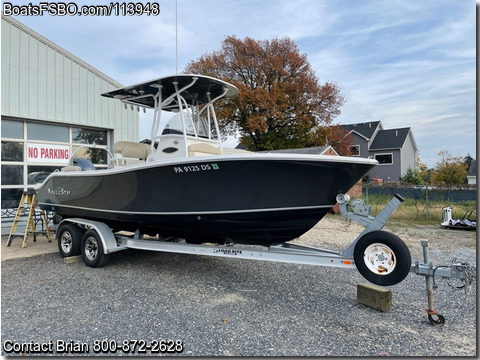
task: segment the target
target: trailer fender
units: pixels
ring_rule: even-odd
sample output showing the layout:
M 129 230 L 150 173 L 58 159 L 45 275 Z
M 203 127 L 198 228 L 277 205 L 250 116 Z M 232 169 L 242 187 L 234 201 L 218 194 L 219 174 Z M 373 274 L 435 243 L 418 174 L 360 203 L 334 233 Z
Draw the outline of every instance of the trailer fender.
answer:
M 73 223 L 86 228 L 95 230 L 98 234 L 104 250 L 104 254 L 108 254 L 126 249 L 125 245 L 119 245 L 112 230 L 104 223 L 96 221 L 89 220 L 78 218 L 70 218 L 62 220 L 62 224 L 66 222 Z

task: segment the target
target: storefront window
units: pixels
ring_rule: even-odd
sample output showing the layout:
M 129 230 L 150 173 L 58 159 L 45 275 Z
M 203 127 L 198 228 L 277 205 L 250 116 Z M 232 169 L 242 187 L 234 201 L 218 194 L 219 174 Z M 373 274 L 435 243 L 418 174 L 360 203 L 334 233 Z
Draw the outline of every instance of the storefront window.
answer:
M 98 145 L 107 145 L 107 131 L 96 130 L 80 128 L 72 128 L 72 142 L 75 143 L 87 144 Z
M 75 153 L 74 158 L 81 158 L 86 159 L 96 165 L 108 165 L 108 154 L 105 147 L 94 148 L 92 147 L 87 147 L 73 146 L 73 152 Z
M 61 126 L 55 125 L 50 125 L 34 123 L 28 123 L 27 128 L 27 136 L 29 140 L 41 140 L 46 141 L 65 142 L 69 143 L 68 127 Z
M 28 166 L 28 184 L 31 185 L 42 183 L 49 174 L 57 170 L 59 170 L 62 168 L 59 166 Z
M 23 183 L 23 166 L 19 165 L 2 165 L 1 168 L 1 181 L 2 185 L 22 185 Z
M 5 120 L 2 119 L 1 123 L 1 127 L 2 137 L 5 138 L 11 138 L 22 139 L 24 138 L 23 123 L 24 122 Z
M 23 143 L 17 142 L 2 141 L 1 144 L 1 160 L 2 162 L 13 161 L 22 162 L 24 159 Z
M 16 211 L 24 189 L 1 189 L 1 207 L 2 211 L 1 213 L 2 217 L 7 216 L 15 216 Z
M 96 168 L 107 168 L 109 159 L 108 150 L 109 130 L 92 129 L 73 127 L 58 124 L 10 120 L 2 118 L 1 125 L 1 197 L 2 216 L 10 216 L 11 208 L 17 208 L 23 191 L 43 182 L 52 172 L 57 171 L 68 164 L 73 152 L 78 151 L 73 157 L 87 159 L 93 163 Z

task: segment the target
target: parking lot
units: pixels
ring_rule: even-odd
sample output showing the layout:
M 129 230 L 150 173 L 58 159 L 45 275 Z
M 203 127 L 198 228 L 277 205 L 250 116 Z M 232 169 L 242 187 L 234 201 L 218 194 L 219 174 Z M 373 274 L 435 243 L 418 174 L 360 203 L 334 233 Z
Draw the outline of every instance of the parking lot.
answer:
M 128 250 L 114 254 L 106 267 L 95 269 L 87 267 L 81 262 L 66 263 L 55 250 L 56 243 L 48 244 L 50 250 L 36 256 L 4 259 L 5 246 L 2 242 L 2 356 L 13 349 L 13 344 L 52 344 L 53 354 L 84 354 L 87 349 L 89 355 L 127 355 L 136 354 L 159 355 L 173 343 L 172 354 L 197 356 L 476 356 L 476 283 L 467 291 L 455 289 L 455 284 L 445 279 L 436 279 L 434 302 L 437 311 L 447 319 L 444 327 L 433 327 L 427 319 L 427 301 L 424 277 L 411 274 L 400 284 L 390 287 L 393 293 L 392 310 L 380 312 L 356 302 L 356 285 L 367 282 L 354 270 L 269 262 Z M 475 258 L 475 245 L 462 247 L 459 251 Z M 30 242 L 25 250 L 32 249 L 46 239 L 34 243 Z M 16 239 L 11 247 L 21 247 L 21 239 Z M 419 258 L 412 252 L 414 261 Z

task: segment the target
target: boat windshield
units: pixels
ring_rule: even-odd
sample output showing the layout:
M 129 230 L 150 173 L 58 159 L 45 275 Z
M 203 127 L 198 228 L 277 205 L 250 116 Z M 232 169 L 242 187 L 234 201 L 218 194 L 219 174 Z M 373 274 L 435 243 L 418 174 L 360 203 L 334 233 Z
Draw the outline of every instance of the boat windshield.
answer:
M 188 109 L 180 113 L 175 114 L 167 123 L 161 135 L 172 134 L 183 134 L 183 120 L 185 124 L 186 135 L 190 136 L 194 136 L 211 139 L 217 138 L 217 136 L 213 122 L 209 121 L 208 117 L 203 116 L 203 113 L 192 114 L 192 109 Z

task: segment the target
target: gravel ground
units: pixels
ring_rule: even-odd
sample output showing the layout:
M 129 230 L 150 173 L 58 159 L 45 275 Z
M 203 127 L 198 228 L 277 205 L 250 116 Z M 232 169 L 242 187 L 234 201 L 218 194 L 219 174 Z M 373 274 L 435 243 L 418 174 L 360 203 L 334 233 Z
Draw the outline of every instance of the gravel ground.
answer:
M 438 286 L 434 293 L 435 309 L 447 319 L 444 327 L 435 327 L 429 323 L 425 310 L 427 306 L 425 278 L 411 273 L 402 283 L 389 287 L 393 293 L 392 310 L 380 312 L 356 302 L 356 285 L 367 282 L 354 270 L 220 258 L 126 250 L 112 256 L 108 265 L 98 269 L 89 268 L 81 262 L 66 264 L 57 253 L 28 258 L 2 261 L 2 355 L 6 355 L 4 346 L 11 343 L 27 343 L 52 344 L 53 351 L 58 350 L 56 341 L 79 346 L 86 343 L 91 356 L 96 344 L 109 345 L 104 340 L 116 340 L 121 346 L 126 339 L 132 346 L 135 339 L 149 344 L 158 339 L 183 341 L 183 355 L 200 356 L 476 356 L 476 281 L 466 292 L 451 287 L 453 280 L 435 279 Z M 476 232 L 445 230 L 439 227 L 389 228 L 406 241 L 412 252 L 412 259 L 422 261 L 420 239 L 429 238 L 431 259 L 435 265 L 449 264 L 455 256 L 461 261 L 476 262 Z M 330 215 L 297 241 L 302 243 L 340 250 L 350 243 L 363 228 Z M 98 355 L 131 355 L 119 348 L 116 352 L 102 352 Z

